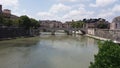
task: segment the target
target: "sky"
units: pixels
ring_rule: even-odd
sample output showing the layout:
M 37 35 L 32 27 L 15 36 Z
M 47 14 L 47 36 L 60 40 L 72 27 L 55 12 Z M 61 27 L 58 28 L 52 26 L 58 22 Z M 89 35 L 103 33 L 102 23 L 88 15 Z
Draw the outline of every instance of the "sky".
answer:
M 117 16 L 120 16 L 120 0 L 0 0 L 0 5 L 1 3 L 3 5 L 3 9 L 9 9 L 13 12 L 11 13 L 19 16 L 24 15 L 30 16 L 28 17 L 33 18 L 34 18 L 38 20 L 56 20 L 64 22 L 66 21 L 77 20 L 81 20 L 85 18 L 87 19 L 92 18 L 103 18 L 109 21 L 110 22 L 112 22 L 112 19 Z

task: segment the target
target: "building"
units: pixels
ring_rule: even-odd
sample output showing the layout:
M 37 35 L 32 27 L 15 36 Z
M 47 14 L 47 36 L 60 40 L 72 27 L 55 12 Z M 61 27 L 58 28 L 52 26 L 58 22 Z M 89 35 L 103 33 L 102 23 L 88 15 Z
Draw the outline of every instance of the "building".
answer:
M 2 12 L 2 5 L 0 5 L 0 15 Z
M 95 23 L 86 23 L 85 26 L 85 28 L 96 28 L 96 27 Z
M 11 10 L 7 9 L 5 9 L 4 8 L 3 13 L 7 14 L 11 14 Z
M 88 19 L 86 23 L 85 21 L 86 25 L 85 23 L 85 28 L 99 28 L 102 29 L 100 28 L 109 29 L 110 27 L 109 22 L 104 19 L 100 18 L 98 19 Z M 101 27 L 101 25 L 103 26 L 105 27 Z
M 7 9 L 4 9 L 3 12 L 2 12 L 5 18 L 10 18 L 11 16 L 11 10 Z
M 65 28 L 72 28 L 71 23 L 72 25 L 72 21 L 68 21 L 64 23 L 63 23 L 62 27 Z
M 62 22 L 58 21 L 54 21 L 53 19 L 53 21 L 47 20 L 42 20 L 40 21 L 40 25 L 41 27 L 54 28 L 62 28 Z
M 18 16 L 11 14 L 10 19 L 14 20 L 20 18 Z
M 120 29 L 120 16 L 116 17 L 115 17 L 110 25 L 110 29 L 116 30 L 114 29 Z
M 89 28 L 88 30 L 87 28 L 87 34 L 91 35 L 95 35 L 95 30 L 97 30 L 93 28 Z
M 116 23 L 111 23 L 110 25 L 110 29 L 114 30 L 115 28 L 116 30 Z
M 6 18 L 14 19 L 18 19 L 19 17 L 15 15 L 11 14 L 11 10 L 7 9 L 4 9 L 2 12 L 3 16 Z

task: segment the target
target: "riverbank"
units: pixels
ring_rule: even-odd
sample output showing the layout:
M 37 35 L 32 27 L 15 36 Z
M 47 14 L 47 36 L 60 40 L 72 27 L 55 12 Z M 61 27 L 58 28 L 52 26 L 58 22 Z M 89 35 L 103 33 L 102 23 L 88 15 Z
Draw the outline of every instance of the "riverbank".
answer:
M 9 40 L 13 40 L 26 38 L 39 37 L 37 36 L 22 36 L 20 37 L 9 38 L 0 38 L 0 41 Z
M 37 29 L 26 29 L 22 27 L 0 27 L 0 41 L 5 40 L 9 40 L 19 38 L 24 37 L 27 38 L 25 37 L 30 37 L 39 36 L 39 30 Z
M 20 42 L 21 41 L 21 43 L 28 43 L 29 42 L 29 43 L 33 43 L 33 41 L 38 41 L 40 38 L 39 36 L 35 36 L 35 37 L 20 37 L 20 38 L 8 39 L 8 40 L 2 40 L 2 41 L 0 41 L 0 43 L 6 43 L 7 44 L 8 42 L 11 42 L 9 43 L 10 46 L 10 43 L 19 43 L 17 41 L 19 41 Z M 7 43 L 6 43 L 7 42 Z
M 87 37 L 90 37 L 98 40 L 109 41 L 112 39 L 110 39 L 104 38 L 92 35 L 86 34 Z M 120 44 L 120 41 L 113 40 L 111 40 L 115 43 Z

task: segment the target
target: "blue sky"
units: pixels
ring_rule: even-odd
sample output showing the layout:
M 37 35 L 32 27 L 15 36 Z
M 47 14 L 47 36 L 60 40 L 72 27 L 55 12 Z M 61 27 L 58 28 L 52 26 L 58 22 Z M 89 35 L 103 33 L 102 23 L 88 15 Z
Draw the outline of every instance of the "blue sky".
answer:
M 57 20 L 65 22 L 63 21 L 79 20 L 85 18 L 104 18 L 111 22 L 114 17 L 119 16 L 120 16 L 120 0 L 0 0 L 0 4 L 4 5 L 3 6 L 3 9 L 6 9 L 7 8 L 12 10 L 12 14 L 15 14 L 19 16 L 24 15 L 28 15 L 30 17 L 34 18 L 38 20 L 48 20 L 46 19 L 53 20 Z

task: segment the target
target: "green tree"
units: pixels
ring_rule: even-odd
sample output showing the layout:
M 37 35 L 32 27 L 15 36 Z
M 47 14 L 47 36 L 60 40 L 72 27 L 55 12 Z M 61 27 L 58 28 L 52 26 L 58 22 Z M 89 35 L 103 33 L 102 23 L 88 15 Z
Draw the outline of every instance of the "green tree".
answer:
M 40 25 L 38 21 L 32 18 L 30 19 L 31 21 L 31 26 L 32 28 L 36 28 L 40 27 Z
M 84 24 L 84 22 L 82 21 L 75 21 L 77 22 L 72 22 L 72 24 L 71 24 L 73 28 L 83 28 Z
M 37 28 L 41 26 L 40 25 L 38 21 L 32 18 L 31 19 L 27 16 L 22 16 L 16 19 L 12 19 L 4 17 L 1 13 L 0 16 L 0 25 L 9 26 L 7 27 L 14 26 L 19 27 L 23 27 L 27 29 L 33 28 Z
M 99 23 L 97 26 L 97 28 L 104 29 L 108 28 L 108 24 L 104 23 Z
M 82 21 L 77 21 L 77 26 L 75 27 L 79 28 L 83 28 L 84 24 L 84 22 Z
M 31 21 L 28 16 L 21 16 L 19 19 L 19 26 L 21 27 L 25 27 L 26 29 L 30 29 L 31 27 Z
M 3 14 L 0 14 L 0 24 L 2 24 L 3 26 L 4 18 L 2 15 Z
M 76 22 L 72 22 L 72 24 L 71 22 L 72 28 L 76 28 L 77 24 Z
M 120 68 L 120 46 L 119 45 L 114 43 L 110 41 L 106 41 L 101 43 L 100 41 L 99 46 L 99 51 L 97 55 L 95 55 L 95 60 L 93 64 L 91 61 L 91 64 L 89 68 Z
M 13 26 L 19 27 L 19 18 L 17 19 L 12 20 L 13 22 Z
M 9 27 L 14 25 L 14 21 L 10 19 L 4 19 L 4 26 L 8 26 Z

